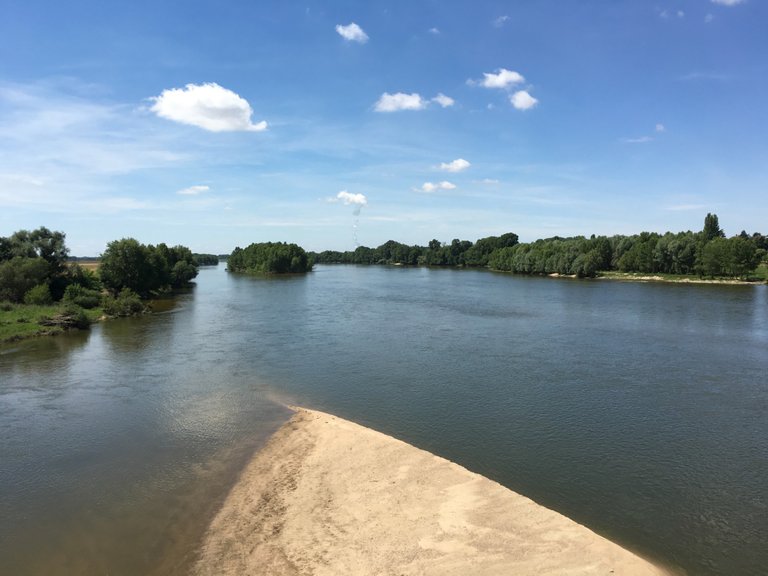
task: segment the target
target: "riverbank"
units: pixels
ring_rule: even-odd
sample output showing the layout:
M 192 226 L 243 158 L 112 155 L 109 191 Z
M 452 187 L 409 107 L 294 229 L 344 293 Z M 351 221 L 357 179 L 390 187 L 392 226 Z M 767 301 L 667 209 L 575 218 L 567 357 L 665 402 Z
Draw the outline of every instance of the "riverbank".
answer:
M 73 309 L 61 304 L 39 305 L 0 303 L 0 344 L 12 342 L 42 336 L 50 336 L 60 334 L 69 330 L 87 329 L 90 324 L 100 320 L 104 315 L 103 309 Z
M 513 574 L 522 575 L 588 574 L 659 575 L 668 573 L 571 520 L 458 465 L 380 433 L 322 412 L 298 409 L 294 416 L 249 463 L 208 529 L 194 573 L 200 576 L 247 574 L 285 575 L 380 574 Z
M 686 284 L 706 284 L 729 285 L 758 285 L 768 283 L 764 277 L 756 275 L 754 280 L 746 280 L 735 278 L 703 278 L 696 276 L 688 276 L 665 274 L 652 274 L 609 271 L 611 272 L 598 272 L 597 279 L 633 282 L 652 282 Z

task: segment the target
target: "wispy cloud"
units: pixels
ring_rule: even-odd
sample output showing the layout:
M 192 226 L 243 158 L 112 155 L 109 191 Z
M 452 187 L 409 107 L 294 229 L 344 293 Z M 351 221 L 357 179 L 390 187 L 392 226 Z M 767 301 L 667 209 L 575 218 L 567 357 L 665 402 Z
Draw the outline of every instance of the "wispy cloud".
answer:
M 649 136 L 643 136 L 639 137 L 627 137 L 619 139 L 624 143 L 637 144 L 651 142 L 653 138 Z
M 726 74 L 714 72 L 701 72 L 695 71 L 680 77 L 680 80 L 685 81 L 714 81 L 723 82 L 729 80 L 729 76 Z
M 456 185 L 448 181 L 443 181 L 438 183 L 426 182 L 422 185 L 420 189 L 414 189 L 417 191 L 427 193 L 431 193 L 440 190 L 452 190 L 456 188 Z
M 513 107 L 519 110 L 528 110 L 534 107 L 538 102 L 538 100 L 532 96 L 525 90 L 521 90 L 514 93 L 510 98 L 510 102 L 512 103 Z
M 666 131 L 666 126 L 665 128 L 664 124 L 658 123 L 655 126 L 655 131 L 658 133 L 662 133 Z
M 358 24 L 353 22 L 348 25 L 337 25 L 335 28 L 336 32 L 346 40 L 352 42 L 356 42 L 362 44 L 366 43 L 369 39 L 368 35 L 363 30 Z
M 712 206 L 705 204 L 692 204 L 684 204 L 670 205 L 665 207 L 665 210 L 670 211 L 702 211 Z
M 247 101 L 234 92 L 222 87 L 215 83 L 206 83 L 201 85 L 187 84 L 185 88 L 164 89 L 160 96 L 150 98 L 154 103 L 150 110 L 160 117 L 180 123 L 195 126 L 211 132 L 250 131 L 259 132 L 267 129 L 267 122 L 263 121 L 253 124 L 251 120 L 253 110 Z
M 204 193 L 210 190 L 210 187 L 206 185 L 195 185 L 177 191 L 176 193 L 180 195 L 192 196 L 196 196 Z
M 747 0 L 709 0 L 712 2 L 711 3 L 730 7 L 733 6 L 744 3 Z
M 375 111 L 380 112 L 393 112 L 407 110 L 421 110 L 427 107 L 428 101 L 424 100 L 418 93 L 414 93 L 408 94 L 399 92 L 394 94 L 384 92 L 375 105 Z
M 659 10 L 659 16 L 663 19 L 668 19 L 674 17 L 681 19 L 685 17 L 685 12 L 681 10 L 672 11 L 665 9 Z
M 442 93 L 438 93 L 438 95 L 432 98 L 432 101 L 435 102 L 444 108 L 450 107 L 455 104 L 455 100 L 452 98 L 447 96 Z
M 506 15 L 503 15 L 496 18 L 492 21 L 492 25 L 497 28 L 501 28 L 502 27 L 510 20 L 510 16 Z
M 441 163 L 439 169 L 454 173 L 460 172 L 467 169 L 471 166 L 470 162 L 462 158 L 458 158 L 448 163 Z
M 429 29 L 429 33 L 434 35 L 438 35 L 441 33 L 439 29 L 435 27 Z

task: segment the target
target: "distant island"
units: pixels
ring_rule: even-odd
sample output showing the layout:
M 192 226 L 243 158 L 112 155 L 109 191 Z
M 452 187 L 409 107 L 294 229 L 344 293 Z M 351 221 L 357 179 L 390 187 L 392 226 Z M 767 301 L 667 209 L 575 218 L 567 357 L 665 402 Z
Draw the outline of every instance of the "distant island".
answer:
M 268 275 L 277 274 L 288 274 L 303 273 L 311 271 L 313 264 L 305 250 L 296 244 L 266 242 L 264 243 L 253 243 L 245 248 L 236 247 L 227 259 L 227 270 L 231 272 Z

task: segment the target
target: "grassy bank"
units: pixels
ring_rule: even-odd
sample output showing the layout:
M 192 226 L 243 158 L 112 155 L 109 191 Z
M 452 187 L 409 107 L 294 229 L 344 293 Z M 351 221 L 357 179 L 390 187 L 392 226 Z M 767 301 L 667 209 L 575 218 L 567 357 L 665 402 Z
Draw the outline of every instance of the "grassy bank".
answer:
M 681 275 L 658 273 L 650 273 L 628 272 L 609 271 L 599 272 L 597 278 L 628 281 L 683 283 L 712 284 L 745 284 L 764 283 L 768 282 L 768 266 L 762 263 L 755 271 L 746 277 L 739 278 L 731 277 L 726 277 L 708 278 L 697 275 Z
M 105 314 L 101 307 L 86 310 L 61 304 L 49 305 L 35 305 L 0 303 L 0 343 L 18 340 L 37 336 L 58 334 L 70 329 L 85 328 L 89 324 L 96 321 Z

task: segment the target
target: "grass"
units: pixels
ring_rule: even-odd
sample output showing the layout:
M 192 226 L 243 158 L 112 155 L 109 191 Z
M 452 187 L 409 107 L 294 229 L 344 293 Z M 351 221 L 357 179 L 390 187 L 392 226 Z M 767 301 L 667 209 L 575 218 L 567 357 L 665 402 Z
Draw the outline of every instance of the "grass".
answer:
M 36 336 L 57 334 L 66 330 L 59 326 L 47 326 L 40 323 L 47 318 L 53 318 L 62 311 L 62 305 L 35 305 L 0 303 L 0 342 L 13 341 Z M 104 313 L 100 307 L 84 311 L 91 322 L 97 321 Z
M 651 273 L 607 271 L 602 271 L 598 273 L 598 277 L 609 279 L 634 281 L 652 281 L 684 283 L 717 283 L 728 284 L 750 282 L 768 282 L 768 265 L 762 263 L 756 270 L 745 278 L 722 277 L 714 278 L 703 278 L 697 275 L 692 274 L 688 275 L 680 275 L 661 273 L 657 272 Z

